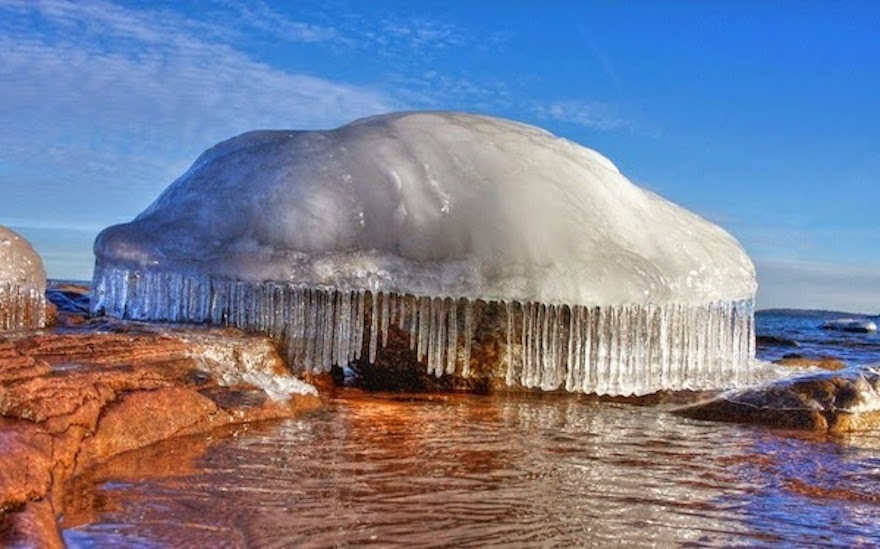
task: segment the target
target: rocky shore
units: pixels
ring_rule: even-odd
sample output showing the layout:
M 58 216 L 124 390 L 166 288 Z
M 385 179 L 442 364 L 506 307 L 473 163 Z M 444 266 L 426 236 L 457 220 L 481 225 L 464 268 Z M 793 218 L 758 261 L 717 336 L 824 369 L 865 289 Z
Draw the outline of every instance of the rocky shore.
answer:
M 234 329 L 187 325 L 149 324 L 88 317 L 88 287 L 55 283 L 48 288 L 50 328 L 0 332 L 0 546 L 63 547 L 58 521 L 68 488 L 78 475 L 111 457 L 186 435 L 201 435 L 218 428 L 271 419 L 289 418 L 321 408 L 316 388 L 293 377 L 271 340 Z M 614 401 L 637 404 L 691 402 L 675 410 L 676 415 L 702 420 L 760 424 L 775 427 L 839 433 L 880 429 L 880 369 L 868 367 L 850 368 L 835 358 L 790 355 L 779 361 L 780 366 L 809 369 L 805 375 L 718 395 L 694 404 L 693 400 L 706 394 L 657 394 L 639 398 L 617 397 Z M 364 388 L 377 390 L 490 392 L 510 389 L 499 385 L 494 370 L 503 351 L 491 316 L 480 315 L 476 323 L 472 378 L 428 375 L 409 347 L 408 334 L 392 332 L 387 347 L 380 349 L 374 365 L 362 359 L 351 366 Z M 328 375 L 310 381 L 333 384 Z M 193 444 L 193 437 L 179 439 L 181 444 Z
M 287 367 L 269 340 L 236 330 L 191 326 L 171 327 L 117 322 L 106 319 L 86 319 L 69 308 L 58 313 L 58 325 L 48 330 L 10 332 L 0 335 L 0 546 L 63 547 L 57 523 L 66 482 L 80 471 L 118 454 L 178 436 L 201 433 L 223 426 L 294 416 L 318 409 L 322 405 L 313 387 L 287 375 Z

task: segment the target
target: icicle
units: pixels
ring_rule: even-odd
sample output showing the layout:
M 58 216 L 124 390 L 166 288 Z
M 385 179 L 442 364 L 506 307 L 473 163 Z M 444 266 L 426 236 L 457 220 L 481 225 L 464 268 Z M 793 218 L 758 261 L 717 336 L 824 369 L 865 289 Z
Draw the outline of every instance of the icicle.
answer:
M 379 306 L 380 294 L 372 292 L 371 297 L 372 311 L 370 329 L 369 352 L 369 359 L 370 363 L 374 363 L 376 359 L 378 335 L 378 329 L 379 323 L 378 319 L 379 313 Z M 387 300 L 386 296 L 382 296 L 381 299 L 385 302 Z
M 459 303 L 456 299 L 450 300 L 447 336 L 447 355 L 446 373 L 450 375 L 454 374 L 456 370 L 456 366 L 458 351 L 458 328 L 457 311 Z
M 506 371 L 505 380 L 508 386 L 514 385 L 515 379 L 515 368 L 513 359 L 514 331 L 514 315 L 513 304 L 510 302 L 504 302 L 505 311 L 506 329 L 505 345 L 506 351 L 505 355 Z
M 359 358 L 363 348 L 364 340 L 366 297 L 364 291 L 358 291 L 356 303 L 354 304 L 353 315 L 355 315 L 356 321 L 352 328 L 354 329 L 352 344 L 349 354 L 349 362 L 353 362 Z
M 463 355 L 462 359 L 463 363 L 462 374 L 463 378 L 469 378 L 471 374 L 471 363 L 470 359 L 471 351 L 471 344 L 473 336 L 473 325 L 472 327 L 473 317 L 472 302 L 469 300 L 464 300 L 464 324 L 462 337 L 463 341 Z
M 559 337 L 558 328 L 558 315 L 559 311 L 558 307 L 554 305 L 550 305 L 547 309 L 545 314 L 544 355 L 545 361 L 540 384 L 542 389 L 548 391 L 558 388 L 557 377 L 557 366 L 558 344 Z
M 576 320 L 577 316 L 576 307 L 569 308 L 568 320 L 567 357 L 566 363 L 567 367 L 565 379 L 565 387 L 568 392 L 573 392 L 579 363 L 576 359 L 575 349 L 579 334 L 577 332 Z
M 399 307 L 398 328 L 403 330 L 407 322 L 407 303 L 409 296 L 404 295 L 399 298 Z M 412 344 L 410 346 L 412 349 Z
M 10 330 L 26 328 L 40 328 L 44 326 L 46 321 L 46 303 L 44 293 L 36 288 L 10 283 L 0 284 L 0 330 Z
M 321 291 L 319 294 L 319 307 L 322 313 L 322 323 L 323 327 L 321 331 L 322 335 L 322 352 L 318 372 L 325 372 L 330 370 L 333 364 L 332 351 L 335 334 L 334 311 L 334 296 L 332 292 L 327 292 Z
M 597 386 L 595 349 L 593 341 L 594 325 L 596 318 L 591 308 L 582 307 L 581 320 L 583 328 L 582 357 L 583 362 L 582 379 L 582 392 L 588 393 L 596 391 Z
M 447 300 L 439 297 L 437 305 L 437 322 L 435 342 L 435 370 L 441 375 L 445 373 L 446 364 L 447 332 L 448 309 Z
M 430 298 L 424 297 L 420 297 L 418 300 L 419 322 L 419 343 L 416 351 L 416 355 L 420 360 L 424 360 L 428 350 L 428 332 L 431 326 L 431 321 L 429 316 L 431 313 L 431 307 Z
M 408 330 L 410 334 L 410 342 L 409 349 L 416 352 L 417 344 L 419 326 L 418 319 L 418 303 L 415 297 L 409 296 L 405 296 L 403 301 L 404 303 L 404 307 L 402 317 L 406 320 L 401 322 L 408 326 Z
M 269 335 L 280 342 L 293 369 L 318 373 L 359 358 L 362 351 L 374 362 L 379 344 L 386 345 L 391 324 L 409 333 L 411 347 L 434 375 L 454 374 L 470 377 L 476 301 L 472 300 L 300 287 L 289 283 L 252 283 L 170 273 L 141 272 L 110 268 L 98 268 L 93 287 L 93 310 L 127 318 L 209 323 L 234 326 Z M 749 382 L 750 362 L 754 354 L 754 314 L 752 301 L 707 303 L 699 305 L 625 305 L 606 307 L 572 306 L 511 301 L 482 304 L 478 307 L 503 308 L 504 324 L 500 329 L 505 347 L 500 363 L 480 370 L 502 376 L 508 384 L 552 390 L 563 384 L 566 390 L 612 394 L 641 394 L 662 389 L 715 388 Z M 7 316 L 0 318 L 0 328 L 20 324 L 22 316 L 38 317 L 46 312 L 26 294 L 18 294 L 0 285 L 0 306 Z
M 382 346 L 387 348 L 388 340 L 388 336 L 390 317 L 390 309 L 389 302 L 390 298 L 389 294 L 379 294 L 381 303 L 380 316 L 380 326 Z

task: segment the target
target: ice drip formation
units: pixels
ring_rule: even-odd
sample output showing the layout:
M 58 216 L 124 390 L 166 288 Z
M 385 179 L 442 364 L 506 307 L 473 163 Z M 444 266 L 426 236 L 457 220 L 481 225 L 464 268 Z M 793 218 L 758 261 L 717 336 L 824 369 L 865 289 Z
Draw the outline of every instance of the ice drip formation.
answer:
M 46 319 L 46 302 L 45 297 L 46 277 L 41 258 L 26 240 L 10 229 L 0 226 L 0 330 L 6 330 L 44 327 Z
M 294 370 L 320 373 L 363 356 L 372 361 L 393 328 L 408 332 L 411 346 L 431 373 L 470 376 L 475 327 L 474 311 L 478 304 L 500 309 L 498 335 L 504 345 L 497 370 L 509 385 L 605 394 L 642 394 L 664 390 L 719 388 L 746 380 L 754 353 L 753 302 L 756 289 L 754 266 L 737 241 L 722 229 L 627 180 L 609 160 L 594 151 L 532 126 L 495 118 L 458 113 L 412 112 L 371 117 L 328 131 L 256 131 L 236 137 L 207 150 L 134 221 L 106 229 L 97 239 L 92 310 L 123 318 L 232 325 L 268 334 L 282 343 Z

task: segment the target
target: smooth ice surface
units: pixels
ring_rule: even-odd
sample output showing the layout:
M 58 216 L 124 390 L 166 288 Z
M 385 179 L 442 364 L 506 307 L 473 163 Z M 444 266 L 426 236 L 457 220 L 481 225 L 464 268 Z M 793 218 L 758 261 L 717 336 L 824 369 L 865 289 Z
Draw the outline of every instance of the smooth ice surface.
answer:
M 376 116 L 329 131 L 258 131 L 236 137 L 211 148 L 132 223 L 109 228 L 99 236 L 95 248 L 98 262 L 142 270 L 192 272 L 247 281 L 288 281 L 309 286 L 418 295 L 525 301 L 568 305 L 691 304 L 752 299 L 756 288 L 753 265 L 738 243 L 723 229 L 629 182 L 610 161 L 594 151 L 529 125 L 469 114 L 414 112 Z
M 46 274 L 40 257 L 26 240 L 16 233 L 0 225 L 0 329 L 11 329 L 31 327 L 42 327 L 45 323 L 45 300 Z

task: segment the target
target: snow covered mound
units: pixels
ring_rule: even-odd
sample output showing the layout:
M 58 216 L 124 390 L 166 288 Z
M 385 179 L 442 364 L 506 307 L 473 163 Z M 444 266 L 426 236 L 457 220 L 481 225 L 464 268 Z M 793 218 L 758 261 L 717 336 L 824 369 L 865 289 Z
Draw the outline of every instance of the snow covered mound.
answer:
M 99 262 L 152 270 L 192 271 L 247 281 L 288 281 L 315 286 L 425 295 L 588 305 L 699 303 L 750 299 L 756 291 L 754 267 L 738 243 L 722 229 L 629 182 L 608 159 L 589 149 L 530 126 L 487 117 L 453 113 L 403 113 L 367 118 L 330 131 L 263 131 L 244 134 L 210 149 L 132 223 L 111 228 L 100 234 L 95 247 Z
M 35 327 L 42 327 L 45 323 L 45 313 L 46 305 L 45 298 L 46 276 L 41 259 L 28 242 L 18 234 L 0 225 L 0 330 Z
M 268 333 L 284 342 L 297 368 L 320 372 L 369 352 L 370 359 L 392 325 L 410 332 L 412 348 L 436 375 L 470 372 L 474 300 L 498 303 L 508 324 L 498 330 L 506 342 L 506 381 L 524 386 L 615 393 L 649 392 L 661 389 L 712 387 L 733 382 L 754 352 L 752 302 L 756 288 L 754 267 L 740 245 L 724 230 L 628 181 L 609 160 L 596 152 L 529 125 L 462 113 L 412 112 L 370 117 L 330 131 L 261 131 L 244 134 L 209 149 L 133 222 L 108 228 L 97 238 L 93 309 L 122 317 L 231 324 Z

